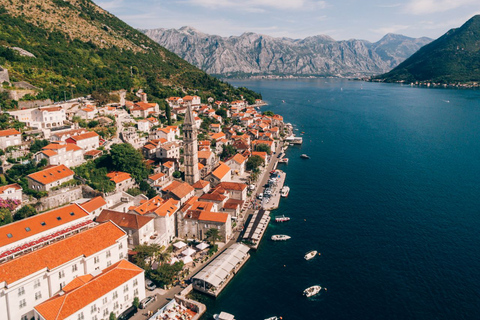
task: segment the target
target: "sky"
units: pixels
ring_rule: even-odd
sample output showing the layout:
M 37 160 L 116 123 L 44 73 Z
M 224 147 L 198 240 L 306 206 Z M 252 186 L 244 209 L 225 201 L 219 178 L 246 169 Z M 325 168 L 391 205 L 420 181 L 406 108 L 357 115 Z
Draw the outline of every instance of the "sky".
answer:
M 460 26 L 475 14 L 480 14 L 480 0 L 318 0 L 93 0 L 100 6 L 134 27 L 143 29 L 192 27 L 204 33 L 225 36 L 238 36 L 245 32 L 253 32 L 276 37 L 287 37 L 296 39 L 323 34 L 330 36 L 336 40 L 361 39 L 375 42 L 388 33 L 395 33 L 417 38 L 425 36 L 435 39 L 449 30 Z

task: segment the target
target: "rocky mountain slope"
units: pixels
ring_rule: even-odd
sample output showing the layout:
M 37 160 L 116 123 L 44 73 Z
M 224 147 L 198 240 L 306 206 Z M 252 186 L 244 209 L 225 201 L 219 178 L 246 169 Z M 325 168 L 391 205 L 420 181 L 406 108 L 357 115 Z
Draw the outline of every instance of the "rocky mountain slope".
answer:
M 161 99 L 169 95 L 197 94 L 203 97 L 213 96 L 219 99 L 233 99 L 242 96 L 256 95 L 249 90 L 237 89 L 205 73 L 159 45 L 142 33 L 96 5 L 90 0 L 10 0 L 0 2 L 0 66 L 8 70 L 11 82 L 26 81 L 44 90 L 37 97 L 58 100 L 68 97 L 89 94 L 96 90 L 110 90 L 143 88 L 152 99 Z M 28 51 L 30 55 L 21 55 L 15 48 Z
M 376 77 L 376 80 L 390 82 L 415 82 L 415 81 L 448 83 L 461 82 L 463 83 L 480 81 L 480 15 L 476 15 L 459 28 L 452 29 L 438 39 L 425 46 L 391 71 L 383 75 Z
M 280 75 L 291 75 L 350 76 L 374 75 L 390 70 L 431 40 L 427 38 L 415 39 L 399 35 L 389 34 L 376 43 L 371 43 L 364 40 L 355 40 L 337 41 L 325 35 L 314 36 L 303 39 L 278 38 L 252 33 L 245 33 L 239 36 L 224 37 L 202 33 L 190 27 L 183 27 L 179 29 L 161 29 L 141 30 L 149 37 L 191 63 L 211 74 L 217 74 L 227 76 L 235 76 L 265 74 Z

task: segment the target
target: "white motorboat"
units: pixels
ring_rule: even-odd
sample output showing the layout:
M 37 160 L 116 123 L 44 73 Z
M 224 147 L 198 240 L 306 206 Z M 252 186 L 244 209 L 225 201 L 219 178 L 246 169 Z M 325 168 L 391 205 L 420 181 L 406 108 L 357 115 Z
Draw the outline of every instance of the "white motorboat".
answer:
M 307 252 L 304 257 L 305 260 L 310 260 L 314 258 L 317 254 L 317 251 L 316 250 L 312 250 L 312 251 Z
M 311 297 L 317 294 L 321 291 L 322 287 L 318 285 L 315 285 L 308 288 L 303 291 L 303 295 L 305 295 L 307 297 Z
M 271 238 L 271 240 L 276 241 L 285 241 L 289 239 L 291 239 L 291 237 L 287 235 L 273 235 Z
M 311 159 L 309 158 L 311 157 L 306 154 L 302 154 L 300 157 L 304 159 Z
M 214 314 L 213 318 L 216 320 L 235 320 L 234 315 L 222 311 L 220 314 Z
M 276 222 L 285 222 L 290 220 L 290 217 L 287 217 L 283 215 L 281 216 L 276 216 L 275 219 Z
M 279 160 L 279 163 L 284 163 L 288 164 L 289 160 L 289 158 L 283 158 Z
M 280 318 L 276 316 L 274 316 L 272 317 L 267 318 L 264 320 L 277 320 Z
M 288 197 L 288 196 L 290 189 L 288 186 L 284 186 L 284 188 L 283 186 L 280 192 L 282 197 Z

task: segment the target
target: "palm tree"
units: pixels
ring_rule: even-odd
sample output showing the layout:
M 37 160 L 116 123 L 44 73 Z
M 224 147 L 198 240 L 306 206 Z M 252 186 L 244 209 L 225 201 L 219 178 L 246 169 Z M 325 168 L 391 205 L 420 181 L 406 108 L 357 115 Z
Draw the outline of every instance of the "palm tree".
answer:
M 211 242 L 212 246 L 214 246 L 217 240 L 221 240 L 222 237 L 221 236 L 218 229 L 216 228 L 210 228 L 205 234 L 209 242 Z
M 168 261 L 170 257 L 170 253 L 169 253 L 165 251 L 157 253 L 156 258 L 159 264 L 160 265 Z

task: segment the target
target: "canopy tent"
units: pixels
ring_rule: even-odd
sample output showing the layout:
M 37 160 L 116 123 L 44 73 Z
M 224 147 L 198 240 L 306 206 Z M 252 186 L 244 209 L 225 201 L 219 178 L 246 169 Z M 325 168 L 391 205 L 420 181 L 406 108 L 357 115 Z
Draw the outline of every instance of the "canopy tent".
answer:
M 209 245 L 207 243 L 203 242 L 202 242 L 196 246 L 197 249 L 202 250 L 203 250 L 209 247 Z
M 190 256 L 186 256 L 180 259 L 184 262 L 182 263 L 186 264 L 192 262 L 193 260 Z
M 178 249 L 180 249 L 188 245 L 182 241 L 180 241 L 175 243 L 174 242 L 173 246 Z
M 169 264 L 172 265 L 177 262 L 180 261 L 175 257 L 173 257 Z
M 186 256 L 190 256 L 195 253 L 197 252 L 193 249 L 189 247 L 183 251 L 182 250 L 182 254 Z

